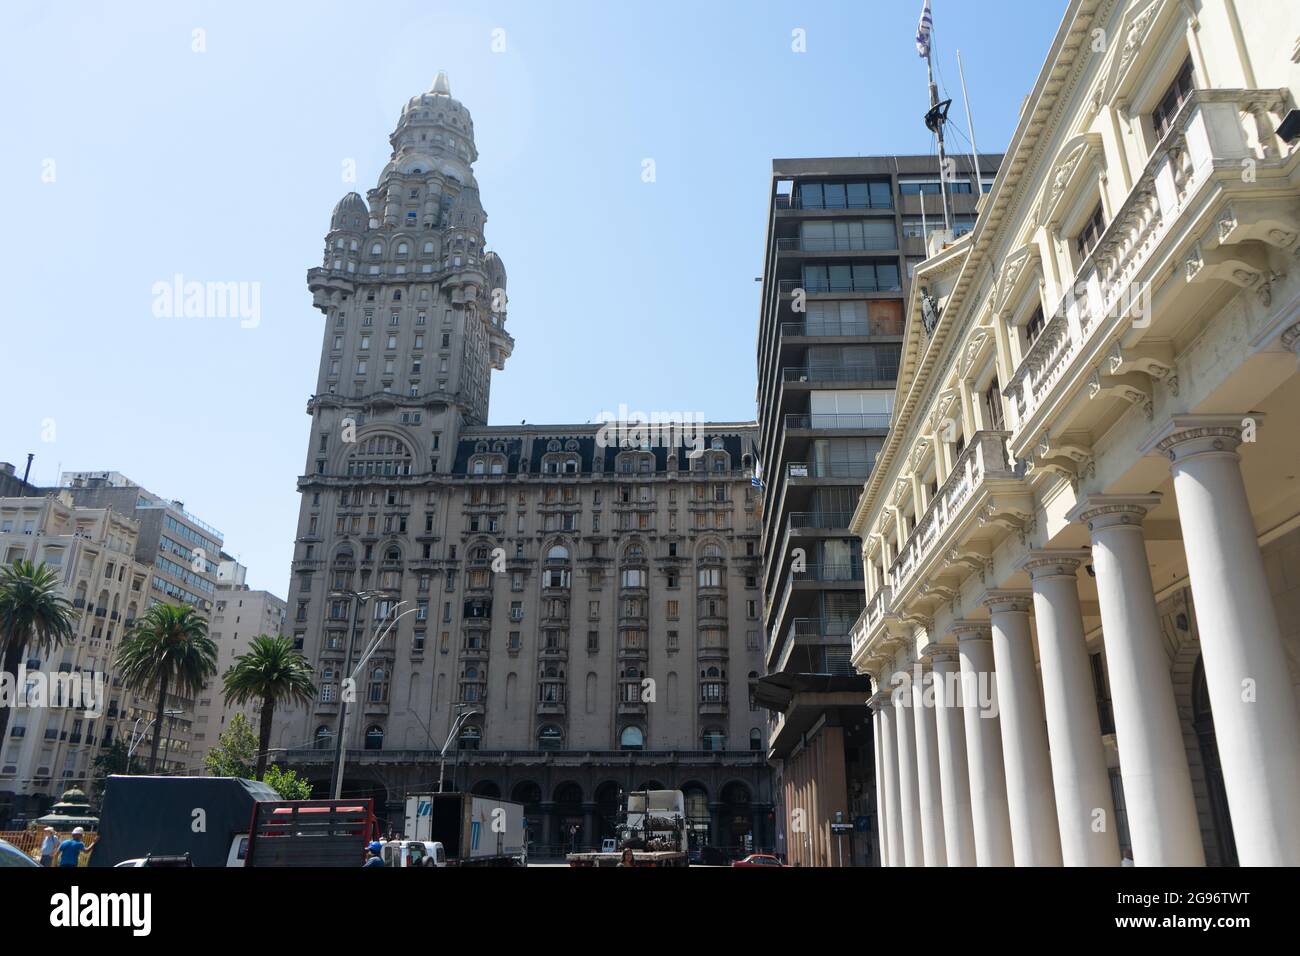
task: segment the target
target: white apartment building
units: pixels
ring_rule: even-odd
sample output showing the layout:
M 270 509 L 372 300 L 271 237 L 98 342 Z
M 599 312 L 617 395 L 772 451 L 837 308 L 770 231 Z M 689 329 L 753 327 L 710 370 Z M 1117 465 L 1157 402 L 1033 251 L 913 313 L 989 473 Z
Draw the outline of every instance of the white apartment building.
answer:
M 6 740 L 0 742 L 0 827 L 13 818 L 32 819 L 43 814 L 68 786 L 88 787 L 95 757 L 118 736 L 130 737 L 129 694 L 112 673 L 112 660 L 124 634 L 147 604 L 149 567 L 134 560 L 140 524 L 108 508 L 76 507 L 67 491 L 45 495 L 0 498 L 0 553 L 6 565 L 22 559 L 45 564 L 61 573 L 61 590 L 79 614 L 74 639 L 46 653 L 29 648 L 24 664 L 22 704 L 13 710 Z M 57 699 L 56 680 L 78 677 L 95 698 Z M 90 709 L 72 704 L 99 703 Z
M 1300 864 L 1300 433 L 1294 424 L 1300 409 L 1300 148 L 1277 131 L 1293 128 L 1300 77 L 1300 6 L 1233 0 L 1071 0 L 974 230 L 915 270 L 891 430 L 851 523 L 863 543 L 867 604 L 852 633 L 852 663 L 872 677 L 880 840 L 887 865 L 1116 865 L 1129 853 L 1137 865 Z

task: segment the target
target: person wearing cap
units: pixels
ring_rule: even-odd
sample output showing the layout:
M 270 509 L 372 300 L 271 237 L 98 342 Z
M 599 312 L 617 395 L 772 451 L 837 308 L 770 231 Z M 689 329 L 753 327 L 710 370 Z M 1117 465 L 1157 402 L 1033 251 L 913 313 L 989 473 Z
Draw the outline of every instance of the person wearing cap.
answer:
M 40 846 L 40 865 L 43 867 L 52 867 L 54 855 L 58 848 L 59 842 L 53 827 L 48 826 L 44 828 L 44 838 Z
M 381 856 L 383 844 L 378 841 L 373 841 L 368 844 L 369 856 L 363 865 L 363 868 L 372 867 L 383 867 L 385 864 Z
M 76 827 L 72 832 L 71 837 L 60 844 L 58 849 L 59 861 L 58 866 L 63 867 L 78 867 L 81 853 L 85 851 L 86 847 L 82 839 L 85 830 L 81 827 Z

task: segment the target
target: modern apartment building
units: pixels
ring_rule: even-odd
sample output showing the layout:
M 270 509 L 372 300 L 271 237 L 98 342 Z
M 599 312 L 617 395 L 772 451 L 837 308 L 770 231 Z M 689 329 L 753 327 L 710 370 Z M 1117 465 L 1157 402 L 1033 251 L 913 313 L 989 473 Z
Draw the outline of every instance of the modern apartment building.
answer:
M 286 761 L 324 789 L 331 777 L 341 698 L 352 687 L 343 792 L 370 795 L 398 829 L 405 795 L 437 787 L 446 743 L 446 786 L 524 802 L 536 852 L 592 845 L 612 832 L 620 791 L 650 786 L 685 790 L 695 845 L 770 846 L 771 795 L 762 714 L 748 693 L 762 668 L 757 493 L 752 484 L 754 423 L 704 424 L 702 416 L 678 414 L 673 425 L 643 433 L 637 424 L 486 426 L 491 372 L 509 358 L 504 265 L 485 251 L 472 122 L 441 73 L 429 91 L 407 102 L 392 138 L 393 156 L 366 199 L 351 193 L 334 210 L 322 265 L 309 271 L 308 284 L 325 319 L 318 381 L 307 408 L 312 420 L 289 600 L 289 627 L 315 668 L 320 694 L 313 706 L 277 719 L 277 745 L 289 751 Z M 359 672 L 364 648 L 391 621 L 392 627 Z
M 0 741 L 0 827 L 37 818 L 70 786 L 87 788 L 96 755 L 116 738 L 129 738 L 132 726 L 130 695 L 113 674 L 112 659 L 124 633 L 146 605 L 150 568 L 136 560 L 140 523 L 110 508 L 77 506 L 68 491 L 0 498 L 0 553 L 6 565 L 21 559 L 46 564 L 60 574 L 61 592 L 79 613 L 74 639 L 45 653 L 29 648 L 18 690 L 22 702 L 12 712 L 6 741 Z
M 758 335 L 759 432 L 765 483 L 763 498 L 763 594 L 764 674 L 756 696 L 772 713 L 767 739 L 780 793 L 778 847 L 799 865 L 860 865 L 876 861 L 868 679 L 855 673 L 849 662 L 849 630 L 863 608 L 863 571 L 859 543 L 848 524 L 887 433 L 894 402 L 909 271 L 925 257 L 927 242 L 970 231 L 982 193 L 991 185 L 1000 157 L 984 155 L 975 171 L 968 156 L 954 159 L 955 176 L 943 185 L 935 157 L 883 157 L 774 160 Z M 950 197 L 950 218 L 945 222 L 942 186 Z
M 260 635 L 276 636 L 288 634 L 286 601 L 270 592 L 252 589 L 245 583 L 247 568 L 224 553 L 220 555 L 215 601 L 208 633 L 218 647 L 218 666 L 216 674 L 204 687 L 195 700 L 192 747 L 189 759 L 192 770 L 202 770 L 207 751 L 219 744 L 219 738 L 234 714 L 241 713 L 248 719 L 254 734 L 259 732 L 262 711 L 257 701 L 242 705 L 225 703 L 223 676 L 234 664 L 235 658 L 247 652 L 251 641 Z
M 68 492 L 78 507 L 108 508 L 135 521 L 139 527 L 134 558 L 151 569 L 147 582 L 147 604 L 162 602 L 190 604 L 210 620 L 216 593 L 217 570 L 223 540 L 222 533 L 185 510 L 183 503 L 153 494 L 118 472 L 82 472 L 64 472 L 60 477 L 60 489 Z M 143 717 L 141 725 L 149 727 L 140 752 L 148 754 L 153 734 L 160 733 L 159 769 L 180 770 L 190 766 L 195 701 L 176 695 L 169 695 L 168 710 L 180 712 L 155 720 L 156 701 L 147 700 L 148 695 L 136 695 L 132 717 Z
M 1295 865 L 1300 862 L 1300 517 L 1298 409 L 1300 174 L 1296 103 L 1300 85 L 1300 8 L 1219 0 L 1071 0 L 974 231 L 918 268 L 908 298 L 894 418 L 851 521 L 865 554 L 867 605 L 853 629 L 853 663 L 873 680 L 880 842 L 889 865 L 1178 865 Z

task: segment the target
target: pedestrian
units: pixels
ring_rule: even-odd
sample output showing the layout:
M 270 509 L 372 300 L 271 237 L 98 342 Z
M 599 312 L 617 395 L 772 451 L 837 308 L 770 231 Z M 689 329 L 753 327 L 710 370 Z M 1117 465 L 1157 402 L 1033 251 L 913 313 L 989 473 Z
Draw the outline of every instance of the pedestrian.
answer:
M 85 830 L 81 827 L 75 827 L 69 839 L 63 841 L 58 847 L 59 867 L 79 867 L 80 855 L 86 848 L 82 839 Z
M 363 864 L 363 868 L 376 867 L 383 867 L 386 865 L 382 857 L 383 844 L 378 841 L 372 841 L 368 846 L 369 855 L 367 859 Z
M 623 849 L 620 861 L 618 867 L 631 867 L 635 866 L 635 860 L 633 848 L 628 847 Z
M 54 855 L 58 848 L 59 842 L 53 827 L 48 826 L 43 829 L 45 835 L 40 847 L 40 865 L 43 867 L 52 867 L 54 863 Z

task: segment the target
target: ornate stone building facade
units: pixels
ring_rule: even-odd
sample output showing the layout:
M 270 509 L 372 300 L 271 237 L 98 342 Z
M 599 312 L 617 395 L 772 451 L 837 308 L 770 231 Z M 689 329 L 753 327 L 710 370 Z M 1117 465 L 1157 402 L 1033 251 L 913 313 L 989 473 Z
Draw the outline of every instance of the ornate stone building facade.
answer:
M 754 425 L 686 423 L 665 440 L 595 425 L 486 426 L 491 370 L 502 368 L 514 345 L 506 324 L 505 270 L 498 256 L 483 249 L 485 219 L 471 165 L 476 156 L 472 122 L 441 73 L 429 92 L 408 101 L 392 139 L 393 156 L 367 200 L 350 193 L 335 208 L 322 266 L 309 271 L 309 284 L 325 322 L 302 494 L 287 626 L 318 672 L 319 700 L 276 721 L 286 760 L 325 789 L 331 771 L 340 697 L 356 686 L 348 724 L 344 793 L 369 794 L 399 830 L 403 795 L 438 787 L 441 749 L 451 735 L 444 785 L 525 803 L 536 849 L 591 844 L 611 833 L 620 789 L 661 785 L 685 790 L 696 844 L 770 846 L 770 781 L 764 758 L 764 721 L 748 690 L 761 671 L 757 492 L 752 483 Z M 359 672 L 364 646 L 389 623 L 392 627 Z
M 1294 6 L 1211 0 L 1072 0 L 973 232 L 917 268 L 911 289 L 892 427 L 852 520 L 863 541 L 867 605 L 853 629 L 853 663 L 873 678 L 880 841 L 888 865 L 1117 865 L 1290 864 L 1300 863 L 1300 736 L 1296 706 L 1300 669 L 1300 441 L 1293 425 L 1300 399 L 1296 352 L 1300 337 L 1300 151 L 1292 134 L 1300 75 L 1300 14 Z

